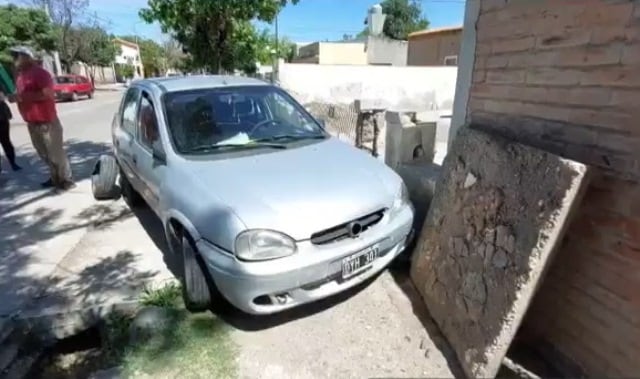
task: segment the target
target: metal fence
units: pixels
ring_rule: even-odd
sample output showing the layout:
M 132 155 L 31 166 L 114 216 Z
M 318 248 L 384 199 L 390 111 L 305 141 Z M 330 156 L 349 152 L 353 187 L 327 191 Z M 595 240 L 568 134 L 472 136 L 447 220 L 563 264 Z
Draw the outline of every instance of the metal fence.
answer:
M 333 104 L 317 102 L 305 103 L 305 108 L 315 117 L 324 120 L 328 131 L 337 137 L 355 143 L 356 137 L 356 127 L 358 119 L 358 114 L 353 104 Z

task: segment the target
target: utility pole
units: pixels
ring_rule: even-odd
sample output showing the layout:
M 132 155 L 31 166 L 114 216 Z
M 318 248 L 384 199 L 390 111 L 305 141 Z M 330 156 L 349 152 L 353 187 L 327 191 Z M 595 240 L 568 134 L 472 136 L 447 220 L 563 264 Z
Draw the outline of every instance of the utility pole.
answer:
M 57 75 L 63 74 L 62 73 L 61 65 L 60 61 L 59 52 L 56 50 L 51 53 L 53 53 L 54 67 L 54 74 Z M 50 10 L 50 0 L 49 1 L 43 2 L 43 9 L 50 21 L 53 22 L 52 15 L 51 17 Z

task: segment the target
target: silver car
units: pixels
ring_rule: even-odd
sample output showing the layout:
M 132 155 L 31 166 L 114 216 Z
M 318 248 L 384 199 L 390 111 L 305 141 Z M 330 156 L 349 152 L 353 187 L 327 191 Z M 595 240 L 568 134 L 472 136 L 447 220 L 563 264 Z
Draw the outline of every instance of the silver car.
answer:
M 229 76 L 190 76 L 136 81 L 127 89 L 112 125 L 115 158 L 102 157 L 94 173 L 93 187 L 96 198 L 108 197 L 117 187 L 131 207 L 145 201 L 162 221 L 172 253 L 180 256 L 185 267 L 182 277 L 185 305 L 193 312 L 228 303 L 249 314 L 270 314 L 333 295 L 364 281 L 382 270 L 405 249 L 411 236 L 414 211 L 402 180 L 394 171 L 366 153 L 332 137 L 304 108 L 282 89 L 255 79 Z M 116 174 L 121 180 L 115 187 Z

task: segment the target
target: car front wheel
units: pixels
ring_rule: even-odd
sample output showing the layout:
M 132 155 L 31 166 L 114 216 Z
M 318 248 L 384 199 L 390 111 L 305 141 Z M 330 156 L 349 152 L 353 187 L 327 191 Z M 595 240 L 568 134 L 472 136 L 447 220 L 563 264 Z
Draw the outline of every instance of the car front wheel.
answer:
M 196 249 L 191 241 L 187 238 L 183 236 L 181 242 L 181 249 L 183 260 L 183 280 L 182 287 L 185 306 L 190 312 L 201 312 L 205 311 L 211 307 L 211 292 L 202 266 L 199 261 Z

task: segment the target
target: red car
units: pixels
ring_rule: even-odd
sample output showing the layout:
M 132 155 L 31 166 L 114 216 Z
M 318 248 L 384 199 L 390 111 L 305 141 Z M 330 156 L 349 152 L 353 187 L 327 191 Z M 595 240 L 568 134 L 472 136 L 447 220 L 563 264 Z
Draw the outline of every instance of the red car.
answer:
M 54 77 L 54 88 L 56 100 L 65 100 L 76 101 L 81 96 L 87 96 L 89 99 L 93 97 L 94 87 L 90 80 L 84 76 L 76 75 L 63 75 Z

